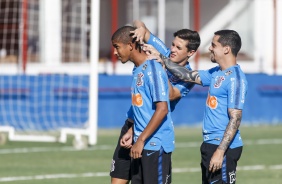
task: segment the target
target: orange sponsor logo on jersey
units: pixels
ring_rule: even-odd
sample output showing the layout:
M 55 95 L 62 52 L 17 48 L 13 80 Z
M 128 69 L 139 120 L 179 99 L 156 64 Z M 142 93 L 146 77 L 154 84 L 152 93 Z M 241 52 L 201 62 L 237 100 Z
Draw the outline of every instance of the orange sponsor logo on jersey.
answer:
M 139 107 L 143 105 L 143 100 L 141 94 L 137 93 L 139 94 L 132 94 L 132 104 Z
M 210 96 L 210 94 L 208 94 L 208 97 L 206 102 L 207 106 L 213 109 L 216 109 L 218 104 L 217 99 L 215 96 Z

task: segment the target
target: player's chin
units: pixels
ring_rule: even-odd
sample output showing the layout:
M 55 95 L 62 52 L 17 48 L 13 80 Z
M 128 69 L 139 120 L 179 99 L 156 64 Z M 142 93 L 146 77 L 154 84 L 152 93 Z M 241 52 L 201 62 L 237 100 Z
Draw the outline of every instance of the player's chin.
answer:
M 214 58 L 210 58 L 210 59 L 212 63 L 216 63 L 216 60 Z
M 173 62 L 177 62 L 178 60 L 177 61 L 177 57 L 174 56 L 170 56 L 170 60 Z
M 216 62 L 215 58 L 213 54 L 211 54 L 210 57 L 211 62 L 215 63 Z
M 125 60 L 120 57 L 118 58 L 122 64 L 123 64 L 127 62 L 127 60 Z

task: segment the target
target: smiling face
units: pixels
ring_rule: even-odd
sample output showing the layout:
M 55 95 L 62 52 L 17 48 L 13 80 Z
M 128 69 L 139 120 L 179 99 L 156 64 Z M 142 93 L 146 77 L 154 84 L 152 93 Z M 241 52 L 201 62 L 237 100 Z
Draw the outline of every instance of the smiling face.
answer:
M 170 50 L 171 48 L 170 60 L 174 62 L 180 64 L 178 63 L 186 62 L 188 59 L 189 54 L 188 50 L 186 46 L 188 45 L 188 41 L 182 39 L 177 36 L 176 36 L 173 41 Z
M 217 35 L 216 34 L 213 38 L 212 43 L 211 41 L 211 46 L 209 48 L 210 53 L 211 51 L 210 58 L 213 63 L 218 63 L 224 55 L 225 51 L 225 47 L 222 46 L 221 43 L 218 42 L 218 39 L 221 37 Z
M 123 63 L 125 63 L 130 60 L 130 56 L 131 52 L 130 53 L 131 48 L 129 44 L 125 44 L 117 41 L 113 39 L 112 44 L 114 48 L 114 54 L 118 59 L 119 60 Z

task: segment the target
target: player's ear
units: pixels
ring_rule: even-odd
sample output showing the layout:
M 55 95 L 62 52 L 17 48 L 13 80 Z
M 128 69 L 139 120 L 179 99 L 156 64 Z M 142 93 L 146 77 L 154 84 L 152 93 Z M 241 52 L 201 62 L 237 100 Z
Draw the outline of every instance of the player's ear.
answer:
M 134 48 L 135 46 L 135 44 L 130 42 L 129 42 L 128 45 L 130 49 L 131 52 Z
M 191 51 L 188 51 L 187 55 L 189 58 L 197 51 L 194 50 L 189 50 Z
M 224 49 L 224 54 L 227 54 L 231 52 L 231 50 L 230 46 L 225 46 Z

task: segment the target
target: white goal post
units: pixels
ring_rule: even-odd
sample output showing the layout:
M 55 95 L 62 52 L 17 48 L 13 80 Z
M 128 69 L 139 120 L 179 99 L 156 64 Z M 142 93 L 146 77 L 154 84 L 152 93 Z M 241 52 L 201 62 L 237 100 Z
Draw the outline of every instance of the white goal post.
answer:
M 75 145 L 79 148 L 81 140 L 81 136 L 84 135 L 88 136 L 88 145 L 95 145 L 97 142 L 97 133 L 98 125 L 97 127 L 98 115 L 97 105 L 98 103 L 98 64 L 97 64 L 99 57 L 99 42 L 100 8 L 100 0 L 92 0 L 91 7 L 91 29 L 90 27 L 91 32 L 90 63 L 90 74 L 89 87 L 90 85 L 89 92 L 89 114 L 88 125 L 87 129 L 79 129 L 63 128 L 60 135 L 59 142 L 66 142 L 66 134 L 70 134 L 75 136 L 75 142 L 79 145 Z
M 97 143 L 97 136 L 98 122 L 97 124 L 98 118 L 98 69 L 99 49 L 99 39 L 100 17 L 100 0 L 92 0 L 91 10 L 92 8 L 91 18 L 92 22 L 91 23 L 91 35 L 90 64 L 91 64 L 90 71 L 91 71 L 90 78 L 90 89 L 89 93 L 92 95 L 90 95 L 89 110 L 89 140 L 89 144 L 92 145 Z
M 2 28 L 0 32 L 0 65 L 11 67 L 0 74 L 0 134 L 7 134 L 9 141 L 62 142 L 67 142 L 67 135 L 74 135 L 75 144 L 79 144 L 86 139 L 87 145 L 95 145 L 97 141 L 97 127 L 98 81 L 99 41 L 100 13 L 100 0 L 51 0 L 3 0 L 0 9 L 1 13 L 0 24 Z M 57 20 L 55 16 L 61 16 Z M 47 13 L 51 8 L 52 12 Z

